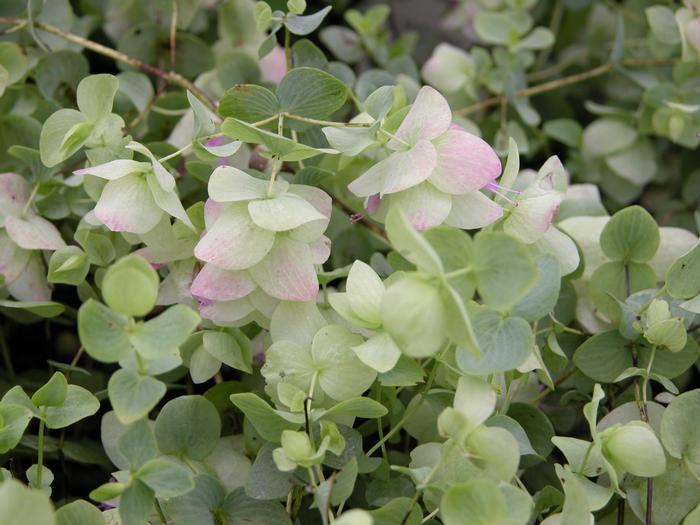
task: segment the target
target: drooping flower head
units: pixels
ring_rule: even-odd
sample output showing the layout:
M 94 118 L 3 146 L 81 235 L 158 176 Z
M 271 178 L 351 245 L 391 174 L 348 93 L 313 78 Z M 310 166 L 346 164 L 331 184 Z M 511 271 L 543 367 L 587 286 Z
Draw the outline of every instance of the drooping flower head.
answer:
M 147 156 L 151 162 L 142 162 L 125 159 L 119 159 L 75 171 L 75 175 L 92 175 L 108 181 L 102 191 L 93 213 L 94 219 L 112 231 L 144 234 L 156 227 L 166 213 L 175 217 L 194 229 L 177 195 L 175 178 L 155 157 L 146 147 L 136 142 L 132 142 L 125 147 Z
M 554 222 L 567 190 L 569 176 L 558 157 L 553 155 L 542 166 L 538 172 L 527 170 L 522 171 L 515 182 L 519 192 L 511 205 L 507 216 L 503 222 L 503 231 L 532 246 L 537 252 L 553 254 L 559 261 L 562 275 L 566 275 L 576 270 L 580 262 L 576 246 L 570 237 L 557 228 Z
M 2 173 L 0 177 L 0 275 L 3 279 L 3 285 L 13 297 L 25 301 L 45 301 L 50 299 L 50 290 L 47 282 L 45 266 L 39 250 L 57 250 L 66 246 L 59 232 L 54 225 L 36 213 L 30 204 L 31 190 L 26 180 L 20 175 L 13 173 Z
M 271 185 L 236 168 L 221 166 L 214 171 L 209 181 L 210 200 L 205 204 L 205 218 L 206 232 L 195 247 L 195 256 L 205 264 L 192 283 L 191 294 L 200 301 L 202 316 L 218 322 L 234 322 L 244 318 L 256 310 L 269 317 L 278 301 L 308 301 L 315 298 L 318 288 L 315 265 L 324 263 L 330 252 L 330 241 L 323 234 L 329 222 L 331 209 L 331 198 L 320 189 L 303 185 L 291 185 L 284 181 L 276 181 Z
M 471 56 L 464 50 L 447 43 L 441 43 L 434 50 L 432 55 L 424 64 L 421 72 L 424 79 L 440 91 L 447 94 L 456 93 L 463 89 L 470 94 L 475 94 L 475 88 L 472 78 L 475 72 L 474 62 Z
M 501 174 L 501 164 L 494 150 L 482 139 L 452 124 L 452 114 L 446 99 L 432 87 L 424 86 L 419 92 L 414 103 L 396 132 L 387 143 L 390 153 L 388 157 L 376 164 L 348 186 L 355 195 L 376 200 L 377 196 L 383 201 L 401 207 L 414 228 L 422 229 L 445 223 L 467 229 L 482 227 L 498 219 L 502 214 L 502 209 L 479 191 Z

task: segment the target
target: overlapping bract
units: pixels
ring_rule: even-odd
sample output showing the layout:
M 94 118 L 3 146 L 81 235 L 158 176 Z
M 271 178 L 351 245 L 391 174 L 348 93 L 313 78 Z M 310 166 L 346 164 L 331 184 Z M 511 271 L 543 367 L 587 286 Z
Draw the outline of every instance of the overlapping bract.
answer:
M 391 205 L 400 207 L 415 228 L 424 229 L 444 223 L 466 229 L 474 229 L 488 225 L 502 216 L 503 209 L 479 191 L 497 178 L 501 172 L 501 164 L 495 152 L 485 141 L 453 124 L 451 110 L 446 100 L 433 88 L 427 86 L 422 88 L 398 129 L 387 142 L 390 153 L 388 157 L 373 166 L 347 187 L 356 195 L 374 200 L 381 199 L 382 204 L 377 211 L 381 217 Z
M 46 269 L 39 250 L 57 250 L 66 246 L 59 232 L 54 225 L 36 213 L 31 202 L 31 188 L 23 177 L 14 173 L 2 173 L 0 177 L 0 275 L 4 279 L 3 284 L 12 296 L 22 301 L 47 301 L 50 297 L 50 291 L 46 277 Z
M 172 215 L 193 228 L 192 224 L 177 195 L 175 178 L 155 157 L 146 147 L 136 142 L 131 142 L 127 148 L 147 156 L 151 162 L 142 162 L 125 159 L 112 160 L 106 163 L 74 171 L 75 175 L 91 175 L 108 181 L 104 187 L 93 212 L 94 219 L 99 224 L 103 224 L 112 231 L 144 234 L 155 228 L 164 215 Z
M 195 256 L 205 264 L 192 282 L 191 294 L 200 301 L 201 316 L 219 323 L 234 323 L 248 318 L 249 314 L 258 311 L 268 318 L 278 301 L 309 301 L 315 298 L 318 288 L 315 265 L 324 263 L 330 252 L 330 240 L 323 235 L 330 219 L 331 199 L 324 191 L 310 186 L 290 184 L 281 180 L 270 183 L 252 176 L 236 168 L 223 166 L 216 169 L 209 180 L 209 199 L 205 206 L 206 231 L 194 250 Z

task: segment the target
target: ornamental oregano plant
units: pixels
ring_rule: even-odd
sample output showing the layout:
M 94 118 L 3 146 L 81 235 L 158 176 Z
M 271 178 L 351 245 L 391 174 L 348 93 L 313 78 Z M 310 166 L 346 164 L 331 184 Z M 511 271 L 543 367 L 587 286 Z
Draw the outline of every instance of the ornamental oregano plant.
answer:
M 700 1 L 476 0 L 405 2 L 270 0 L 2 0 L 0 9 L 0 525 L 700 525 L 700 241 Z

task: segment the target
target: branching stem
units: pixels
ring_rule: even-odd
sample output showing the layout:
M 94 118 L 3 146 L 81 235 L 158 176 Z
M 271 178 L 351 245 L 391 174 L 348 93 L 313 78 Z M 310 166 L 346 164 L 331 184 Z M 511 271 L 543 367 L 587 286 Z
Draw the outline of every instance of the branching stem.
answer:
M 94 52 L 132 66 L 157 76 L 169 83 L 177 85 L 189 91 L 213 112 L 217 112 L 216 104 L 207 94 L 188 79 L 174 71 L 167 72 L 162 69 L 146 63 L 136 58 L 99 43 L 61 29 L 53 25 L 38 21 L 34 21 L 33 26 L 36 28 L 82 46 Z M 18 25 L 27 23 L 26 19 L 2 16 L 0 20 L 0 24 Z
M 606 74 L 614 69 L 615 63 L 609 62 L 586 71 L 574 74 L 520 90 L 515 93 L 515 97 L 528 97 L 537 95 L 575 84 Z M 504 98 L 508 98 L 504 95 L 497 95 L 465 107 L 454 111 L 454 115 L 468 115 L 493 106 L 499 105 Z M 630 59 L 621 61 L 620 65 L 628 67 L 638 67 L 668 65 L 674 64 L 676 60 L 647 58 L 649 59 Z

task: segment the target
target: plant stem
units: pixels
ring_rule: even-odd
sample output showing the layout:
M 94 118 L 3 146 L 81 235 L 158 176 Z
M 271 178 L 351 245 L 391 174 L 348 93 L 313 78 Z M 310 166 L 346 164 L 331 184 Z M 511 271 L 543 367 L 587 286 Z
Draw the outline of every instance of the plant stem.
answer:
M 14 367 L 11 358 L 11 354 L 4 335 L 4 331 L 0 327 L 0 351 L 2 354 L 4 364 L 7 371 L 8 377 L 12 383 L 16 383 L 16 377 Z
M 644 392 L 640 397 L 640 388 L 639 377 L 635 377 L 634 381 L 635 391 L 635 399 L 637 403 L 641 420 L 647 423 L 649 422 L 648 413 L 646 403 L 646 389 L 648 378 L 653 362 L 656 347 L 653 345 L 647 369 L 647 375 L 644 382 Z M 645 525 L 652 525 L 653 488 L 653 478 L 647 478 L 646 496 Z M 637 356 L 636 349 L 633 348 L 633 366 L 637 366 Z
M 563 1 L 561 0 L 555 0 L 554 5 L 549 24 L 549 29 L 556 38 L 560 28 L 564 10 Z M 536 69 L 541 69 L 547 61 L 553 49 L 553 45 L 548 47 L 540 51 L 536 61 Z
M 591 442 L 588 447 L 586 451 L 583 459 L 579 469 L 578 469 L 577 473 L 583 476 L 584 476 L 585 469 L 587 465 L 588 460 L 592 451 L 594 444 L 595 443 Z
M 411 148 L 410 144 L 391 133 L 380 127 L 379 132 L 383 133 L 389 137 L 390 138 L 400 143 L 406 147 Z
M 304 406 L 305 426 L 306 432 L 309 437 L 312 446 L 315 450 L 315 442 L 312 429 L 310 422 L 310 418 L 311 404 L 313 400 L 313 396 L 316 382 L 318 377 L 318 372 L 315 372 L 312 377 L 309 392 L 304 402 Z
M 397 432 L 401 429 L 406 422 L 422 405 L 425 400 L 425 395 L 432 386 L 440 361 L 436 358 L 432 369 L 425 385 L 421 392 L 421 396 L 418 402 L 413 406 L 412 410 L 406 410 L 401 418 L 390 431 L 373 446 L 369 450 L 366 455 L 369 457 L 377 450 Z
M 646 501 L 645 521 L 645 525 L 652 525 L 652 521 L 653 489 L 653 478 L 647 478 Z
M 176 63 L 176 43 L 177 33 L 178 11 L 178 4 L 177 0 L 171 0 L 171 9 L 172 9 L 170 25 L 170 33 L 169 37 L 170 43 L 170 71 L 173 72 L 175 71 Z
M 167 525 L 167 520 L 157 498 L 155 499 L 154 500 L 154 505 L 159 518 L 162 525 Z
M 23 208 L 21 213 L 21 217 L 24 218 L 32 203 L 38 191 L 39 187 L 39 183 L 37 182 L 33 188 L 29 197 Z
M 381 443 L 381 448 L 382 454 L 384 461 L 389 462 L 387 449 L 386 448 L 386 443 L 382 440 L 384 440 L 384 434 L 382 418 L 381 415 L 377 420 L 377 429 L 378 435 Z M 378 382 L 376 385 L 375 392 L 376 401 L 381 403 L 381 386 Z
M 162 163 L 167 161 L 180 155 L 186 152 L 192 147 L 192 143 L 190 142 L 182 148 L 164 157 L 158 159 L 158 162 Z
M 554 383 L 555 389 L 569 378 L 576 373 L 577 369 L 575 366 L 565 373 L 558 378 Z M 548 388 L 539 394 L 530 404 L 536 405 L 555 390 L 550 389 Z
M 94 52 L 143 70 L 160 78 L 169 83 L 177 85 L 189 91 L 213 112 L 217 112 L 216 104 L 207 94 L 188 79 L 180 74 L 173 71 L 167 72 L 162 69 L 143 62 L 136 58 L 125 54 L 112 48 L 63 30 L 53 25 L 38 21 L 34 21 L 33 26 L 36 28 L 82 46 Z M 0 24 L 8 24 L 17 25 L 27 23 L 26 19 L 2 16 L 0 20 Z
M 603 75 L 613 70 L 615 63 L 609 62 L 586 71 L 574 74 L 520 90 L 515 93 L 515 97 L 528 97 L 537 95 L 561 88 Z M 466 107 L 453 111 L 454 115 L 467 115 L 500 104 L 503 98 L 508 98 L 504 95 L 496 95 Z M 636 67 L 667 65 L 675 64 L 675 60 L 648 58 L 650 59 L 633 59 L 625 60 L 620 62 L 621 66 Z
M 285 59 L 287 71 L 290 71 L 292 68 L 291 44 L 291 34 L 289 30 L 285 25 L 284 47 L 285 49 Z
M 644 409 L 644 413 L 648 415 L 647 406 L 647 389 L 649 381 L 649 378 L 653 364 L 657 347 L 656 345 L 652 345 L 651 351 L 648 364 L 646 370 L 646 374 L 642 383 L 642 405 Z
M 257 122 L 251 123 L 251 126 L 258 127 L 269 123 L 279 118 L 279 117 L 278 113 L 267 118 Z
M 128 124 L 125 130 L 125 134 L 129 132 L 137 126 L 146 116 L 149 112 L 155 105 L 159 99 L 162 95 L 162 91 L 158 91 L 151 99 L 147 104 L 142 111 L 140 111 L 136 117 L 130 122 Z
M 456 270 L 444 274 L 445 279 L 450 279 L 461 276 L 467 274 L 471 272 L 471 268 L 470 267 L 467 267 Z
M 357 122 L 358 123 L 347 122 L 349 123 L 332 121 L 314 119 L 300 116 L 285 112 L 281 114 L 290 119 L 312 124 L 334 127 L 353 128 L 368 128 L 372 126 L 372 123 L 363 123 Z
M 37 466 L 36 475 L 35 488 L 40 488 L 41 486 L 43 466 L 44 448 L 45 419 L 47 409 L 44 407 L 41 414 L 39 425 L 38 437 L 37 446 Z
M 438 514 L 440 510 L 439 507 L 438 507 L 424 518 L 421 523 L 425 523 L 429 521 Z

